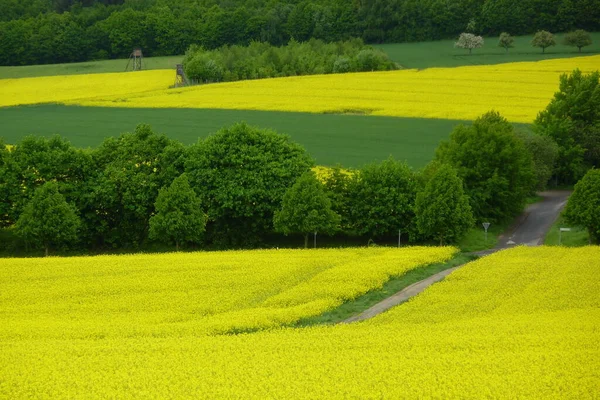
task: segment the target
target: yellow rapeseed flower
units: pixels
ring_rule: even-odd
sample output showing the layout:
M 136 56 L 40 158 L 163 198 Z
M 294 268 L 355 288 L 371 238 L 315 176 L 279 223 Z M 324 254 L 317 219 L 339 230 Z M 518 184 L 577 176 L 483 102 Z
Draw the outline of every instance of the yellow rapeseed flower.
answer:
M 373 319 L 357 324 L 303 328 L 280 328 L 250 334 L 230 335 L 200 335 L 176 326 L 188 320 L 201 319 L 203 305 L 195 293 L 206 289 L 225 302 L 224 308 L 241 310 L 253 301 L 243 299 L 225 279 L 222 294 L 212 289 L 212 282 L 230 275 L 239 283 L 235 289 L 253 295 L 254 305 L 273 296 L 273 287 L 295 278 L 300 290 L 273 301 L 279 304 L 307 295 L 302 285 L 317 271 L 297 265 L 296 272 L 272 252 L 224 253 L 196 262 L 179 255 L 32 260 L 3 260 L 0 269 L 0 333 L 0 398 L 82 398 L 323 399 L 516 398 L 539 399 L 594 399 L 600 397 L 600 247 L 574 249 L 556 248 L 517 248 L 488 256 L 464 266 L 417 297 Z M 352 249 L 363 261 L 343 273 L 359 274 L 373 267 L 380 256 Z M 302 257 L 304 262 L 323 257 L 324 271 L 333 271 L 327 252 L 284 252 L 287 258 Z M 254 261 L 268 255 L 273 261 L 269 266 L 275 277 L 264 275 Z M 69 330 L 69 326 L 94 326 L 96 335 L 85 337 Z M 313 287 L 314 291 L 346 284 L 328 279 Z

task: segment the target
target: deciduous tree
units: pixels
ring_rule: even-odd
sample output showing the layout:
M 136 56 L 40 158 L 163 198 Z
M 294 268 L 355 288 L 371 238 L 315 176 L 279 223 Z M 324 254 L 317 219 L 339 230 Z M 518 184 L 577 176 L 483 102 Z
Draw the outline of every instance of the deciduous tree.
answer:
M 575 185 L 574 191 L 568 201 L 565 212 L 566 219 L 571 223 L 584 227 L 588 230 L 591 240 L 595 243 L 600 243 L 600 170 L 594 169 L 588 171 L 584 177 Z
M 460 239 L 474 224 L 474 220 L 468 197 L 464 192 L 462 180 L 458 176 L 456 170 L 450 166 L 442 164 L 436 170 L 424 189 L 417 194 L 415 205 L 416 223 L 420 234 L 439 240 L 441 246 L 446 242 L 454 242 Z
M 561 74 L 559 90 L 545 109 L 539 113 L 534 123 L 534 129 L 539 133 L 550 137 L 559 145 L 559 153 L 554 174 L 558 182 L 562 184 L 575 184 L 591 166 L 600 167 L 600 75 L 598 71 L 588 74 L 583 73 L 578 69 L 569 74 Z
M 178 252 L 181 243 L 200 243 L 205 230 L 206 220 L 204 212 L 202 210 L 201 203 L 198 197 L 190 186 L 187 175 L 183 174 L 174 180 L 169 187 L 162 188 L 159 192 L 155 205 L 156 214 L 150 218 L 150 229 L 149 233 L 150 239 L 166 242 L 174 242 Z
M 59 193 L 57 183 L 53 182 L 47 182 L 42 186 L 35 190 L 33 198 L 26 205 L 15 226 L 16 233 L 27 243 L 39 248 L 43 248 L 48 257 L 50 246 L 60 246 L 75 242 L 77 239 L 77 231 L 80 225 L 80 220 L 77 215 L 75 207 L 67 203 L 63 195 Z
M 214 245 L 223 246 L 246 246 L 255 245 L 262 240 L 265 234 L 272 232 L 274 210 L 278 210 L 286 190 L 293 185 L 297 178 L 310 169 L 314 163 L 303 147 L 291 141 L 289 137 L 272 131 L 255 128 L 244 123 L 240 123 L 223 129 L 201 141 L 189 149 L 186 170 L 192 186 L 205 206 L 208 216 L 207 234 Z
M 590 34 L 584 30 L 576 30 L 566 34 L 564 40 L 564 45 L 570 46 L 577 47 L 579 52 L 581 52 L 581 49 L 592 44 L 592 39 Z
M 276 231 L 286 234 L 303 234 L 305 239 L 305 249 L 308 245 L 308 237 L 310 233 L 315 232 L 330 234 L 339 230 L 340 216 L 331 209 L 331 202 L 325 192 L 323 185 L 317 178 L 314 173 L 310 171 L 301 176 L 294 184 L 291 188 L 287 190 L 283 198 L 281 209 L 275 212 L 274 217 L 274 226 Z
M 532 46 L 542 48 L 544 54 L 546 48 L 551 46 L 555 46 L 556 42 L 553 34 L 544 30 L 536 32 L 531 42 Z
M 470 55 L 473 49 L 482 47 L 484 43 L 483 37 L 479 36 L 469 33 L 461 33 L 459 37 L 457 42 L 455 42 L 454 46 L 459 48 L 468 49 Z
M 452 132 L 448 141 L 442 142 L 436 151 L 436 160 L 449 164 L 458 170 L 458 175 L 463 181 L 474 215 L 478 221 L 487 219 L 492 222 L 503 221 L 513 217 L 522 211 L 526 199 L 535 183 L 531 157 L 524 145 L 516 136 L 512 125 L 497 112 L 491 111 L 478 118 L 470 125 L 458 125 Z
M 354 174 L 349 184 L 349 196 L 351 228 L 357 235 L 385 236 L 396 235 L 400 229 L 404 232 L 411 232 L 415 231 L 414 220 L 414 204 L 416 196 L 417 184 L 415 174 L 405 163 L 390 158 L 382 162 L 371 164 L 366 166 Z
M 508 52 L 508 49 L 514 47 L 514 39 L 510 34 L 506 32 L 502 32 L 499 37 L 499 39 L 498 46 L 501 47 L 505 48 L 505 51 Z

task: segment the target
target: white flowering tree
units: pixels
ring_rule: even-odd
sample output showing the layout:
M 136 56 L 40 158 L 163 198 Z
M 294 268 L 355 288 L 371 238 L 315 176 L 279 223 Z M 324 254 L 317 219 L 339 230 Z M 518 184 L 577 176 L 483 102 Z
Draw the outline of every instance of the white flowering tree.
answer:
M 472 49 L 483 47 L 484 41 L 483 37 L 475 35 L 471 33 L 461 33 L 457 42 L 455 42 L 454 46 L 459 48 L 468 49 L 470 54 L 472 53 Z

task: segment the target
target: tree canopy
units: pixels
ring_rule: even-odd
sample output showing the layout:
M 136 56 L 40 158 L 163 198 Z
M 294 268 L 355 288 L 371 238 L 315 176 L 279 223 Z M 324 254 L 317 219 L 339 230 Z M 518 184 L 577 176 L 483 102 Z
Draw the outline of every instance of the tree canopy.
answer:
M 473 226 L 474 220 L 468 196 L 464 193 L 462 180 L 458 176 L 456 170 L 450 166 L 442 164 L 438 167 L 424 188 L 417 195 L 415 203 L 416 222 L 419 233 L 427 237 L 431 237 L 439 241 L 441 245 L 448 242 L 456 242 Z
M 65 197 L 58 192 L 58 183 L 48 182 L 35 190 L 33 197 L 26 205 L 15 226 L 16 233 L 27 243 L 36 248 L 43 248 L 47 257 L 51 246 L 62 246 L 77 241 L 77 231 L 80 225 L 80 220 L 76 213 L 76 208 L 66 202 Z
M 600 243 L 600 170 L 594 169 L 590 169 L 586 174 L 575 186 L 574 192 L 569 199 L 566 207 L 565 214 L 566 219 L 571 223 L 584 227 L 587 229 L 591 239 L 594 243 Z
M 301 146 L 291 141 L 289 137 L 270 130 L 252 127 L 243 122 L 223 129 L 190 147 L 185 168 L 191 184 L 206 208 L 208 219 L 207 234 L 214 245 L 238 246 L 252 243 L 271 230 L 275 210 L 279 209 L 285 192 L 299 177 L 313 166 L 314 162 Z
M 374 237 L 397 234 L 399 230 L 406 232 L 414 232 L 414 205 L 417 189 L 417 182 L 415 174 L 406 163 L 390 158 L 382 162 L 370 164 L 355 173 L 349 183 L 348 194 L 351 205 L 350 210 L 351 229 L 358 235 L 370 235 Z
M 313 232 L 329 234 L 333 233 L 338 230 L 341 218 L 338 214 L 331 210 L 331 202 L 327 196 L 323 185 L 311 170 L 301 176 L 292 187 L 287 190 L 283 198 L 281 209 L 276 211 L 274 215 L 274 226 L 276 231 L 281 232 L 287 235 L 292 234 L 303 234 L 305 239 L 305 249 L 308 245 L 308 235 Z
M 531 157 L 523 143 L 515 134 L 513 126 L 497 112 L 491 111 L 478 118 L 470 125 L 459 125 L 452 132 L 448 141 L 442 142 L 436 151 L 436 159 L 442 163 L 450 164 L 458 171 L 458 175 L 463 181 L 475 217 L 479 222 L 485 219 L 494 222 L 506 220 L 520 213 L 535 183 Z
M 198 244 L 202 239 L 206 223 L 206 218 L 200 201 L 198 197 L 190 186 L 186 175 L 182 174 L 173 181 L 170 186 L 160 189 L 155 205 L 155 210 L 156 214 L 149 219 L 150 227 L 149 235 L 150 239 L 156 240 L 164 243 L 174 242 L 178 251 L 181 243 L 193 243 Z
M 537 132 L 553 139 L 559 145 L 559 153 L 556 168 L 554 172 L 557 182 L 564 184 L 573 184 L 579 180 L 590 167 L 600 167 L 600 75 L 598 71 L 588 74 L 583 73 L 578 69 L 569 74 L 561 74 L 559 89 L 544 111 L 539 113 L 534 123 L 534 127 Z

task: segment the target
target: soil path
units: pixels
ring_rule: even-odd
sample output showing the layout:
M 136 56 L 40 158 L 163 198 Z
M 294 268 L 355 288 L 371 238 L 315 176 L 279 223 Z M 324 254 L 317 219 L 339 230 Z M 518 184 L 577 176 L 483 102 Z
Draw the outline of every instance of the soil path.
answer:
M 548 191 L 537 194 L 543 199 L 539 202 L 528 206 L 524 212 L 506 232 L 500 236 L 498 244 L 496 248 L 473 253 L 480 256 L 485 256 L 504 249 L 519 245 L 537 246 L 542 244 L 545 236 L 565 205 L 571 192 L 567 191 Z M 440 272 L 405 288 L 399 292 L 378 303 L 359 314 L 347 319 L 341 323 L 351 323 L 371 318 L 399 304 L 420 293 L 433 284 L 442 280 L 461 266 L 457 266 Z

